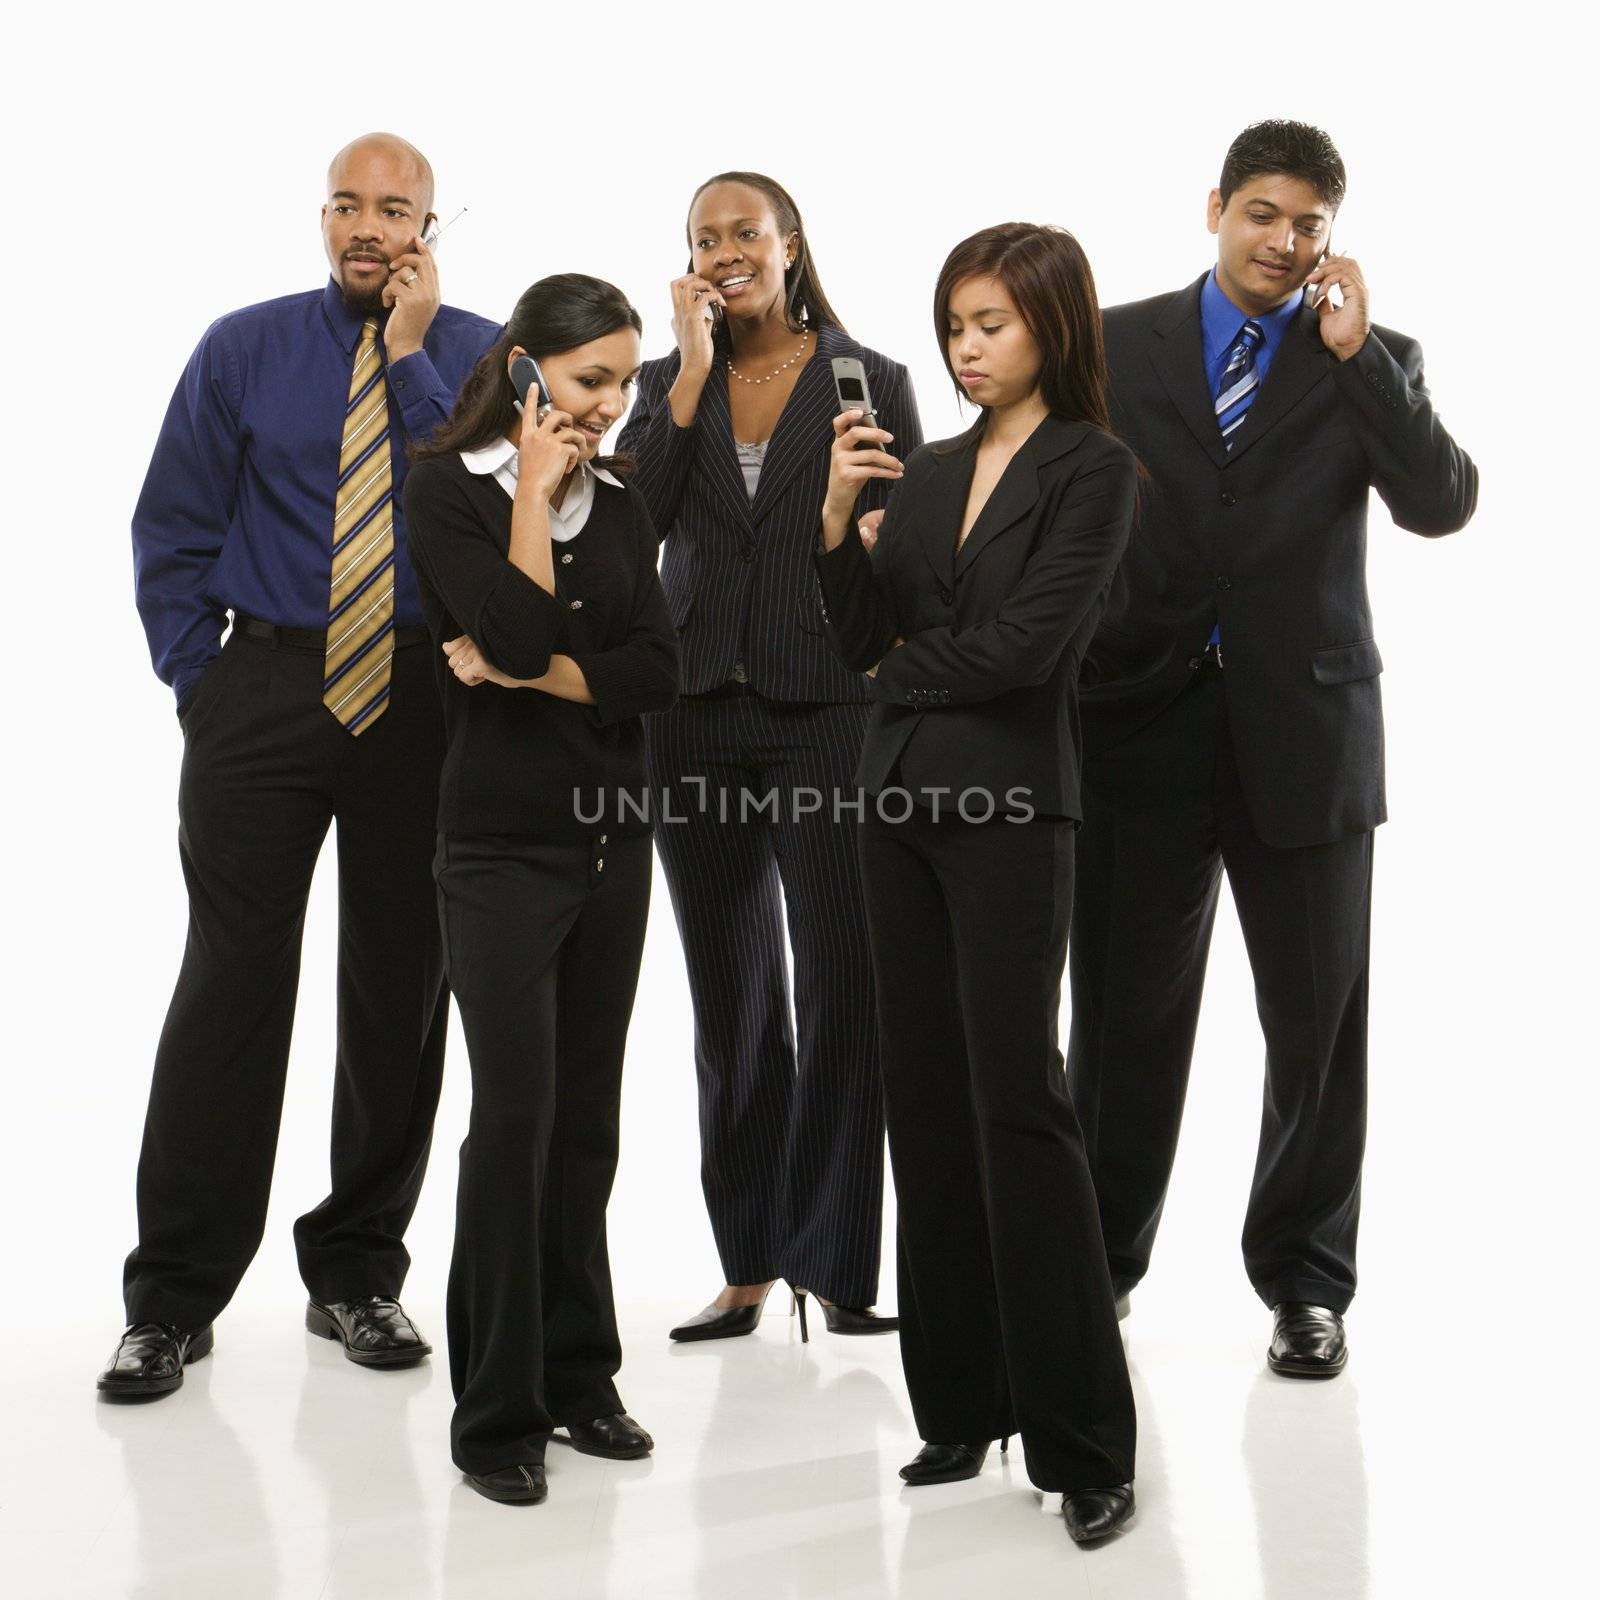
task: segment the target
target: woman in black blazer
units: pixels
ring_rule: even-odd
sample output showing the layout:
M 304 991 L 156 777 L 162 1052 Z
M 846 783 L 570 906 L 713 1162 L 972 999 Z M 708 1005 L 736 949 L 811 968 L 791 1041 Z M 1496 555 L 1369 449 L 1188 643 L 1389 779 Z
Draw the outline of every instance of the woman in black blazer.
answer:
M 879 415 L 906 450 L 921 440 L 906 369 L 848 338 L 822 292 L 792 197 L 760 173 L 722 173 L 696 190 L 687 220 L 691 270 L 672 284 L 677 351 L 643 366 L 638 402 L 620 441 L 639 458 L 637 478 L 663 542 L 662 580 L 684 654 L 683 696 L 671 711 L 647 719 L 648 763 L 664 822 L 655 835 L 681 934 L 694 1010 L 703 1187 L 726 1284 L 713 1302 L 671 1332 L 680 1341 L 751 1333 L 773 1281 L 784 1277 L 798 1290 L 803 1334 L 807 1288 L 821 1300 L 830 1330 L 860 1334 L 893 1331 L 894 1319 L 874 1316 L 880 1254 L 883 1124 L 870 958 L 853 842 L 854 813 L 836 810 L 835 797 L 850 786 L 866 723 L 867 680 L 841 666 L 824 643 L 808 557 L 826 485 L 837 400 L 830 360 L 848 355 L 862 362 Z M 868 485 L 866 505 L 882 507 L 888 485 Z M 785 944 L 792 952 L 794 1029 Z
M 841 415 L 815 565 L 832 642 L 846 666 L 873 673 L 873 708 L 858 776 L 868 795 L 857 839 L 876 973 L 888 1138 L 899 1205 L 899 1301 L 903 1364 L 924 1449 L 900 1474 L 913 1485 L 976 1476 L 992 1439 L 1020 1432 L 1032 1482 L 1062 1495 L 1067 1528 L 1079 1543 L 1107 1536 L 1132 1513 L 1135 1415 L 1091 1181 L 1056 1039 L 1079 808 L 1077 674 L 1129 533 L 1138 467 L 1129 449 L 1109 433 L 1099 315 L 1091 272 L 1077 242 L 1063 230 L 1014 223 L 977 234 L 952 251 L 935 290 L 935 320 L 953 381 L 984 413 L 969 433 L 911 455 L 869 555 L 855 522 L 864 485 L 901 474 L 884 432 Z
M 626 1414 L 613 1380 L 621 1361 L 606 1245 L 605 1212 L 616 1166 L 621 1068 L 645 934 L 652 865 L 641 715 L 671 705 L 678 685 L 678 649 L 656 570 L 657 545 L 642 497 L 596 457 L 604 432 L 622 416 L 638 366 L 640 317 L 616 288 L 590 277 L 545 278 L 522 295 L 504 332 L 469 375 L 451 419 L 417 456 L 404 491 L 409 544 L 437 657 L 447 736 L 435 867 L 447 972 L 470 1051 L 471 1123 L 462 1149 L 447 1314 L 453 1394 L 452 1457 L 476 1490 L 495 1500 L 529 1502 L 545 1498 L 544 1447 L 552 1435 L 588 1454 L 627 1459 L 650 1453 L 651 1437 Z M 526 352 L 538 360 L 554 407 L 535 424 L 536 388 L 523 415 L 508 370 Z

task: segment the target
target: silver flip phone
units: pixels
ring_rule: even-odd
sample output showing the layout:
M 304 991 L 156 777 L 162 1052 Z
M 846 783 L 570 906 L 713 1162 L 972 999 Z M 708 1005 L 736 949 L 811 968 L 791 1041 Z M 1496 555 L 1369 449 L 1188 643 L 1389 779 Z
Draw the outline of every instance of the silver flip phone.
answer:
M 834 357 L 831 362 L 840 411 L 862 408 L 865 412 L 860 425 L 875 428 L 880 426 L 871 398 L 863 365 L 859 359 L 850 357 Z M 880 448 L 870 443 L 859 448 Z

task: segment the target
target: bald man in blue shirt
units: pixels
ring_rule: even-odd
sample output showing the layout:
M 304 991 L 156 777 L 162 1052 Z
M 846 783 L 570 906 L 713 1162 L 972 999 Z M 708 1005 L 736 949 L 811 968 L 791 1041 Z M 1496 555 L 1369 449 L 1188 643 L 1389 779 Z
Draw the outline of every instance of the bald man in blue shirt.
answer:
M 229 313 L 206 330 L 173 396 L 132 522 L 137 603 L 158 675 L 174 689 L 183 737 L 179 844 L 191 909 L 185 956 L 157 1052 L 138 1178 L 139 1238 L 123 1274 L 128 1328 L 97 1383 L 106 1398 L 150 1398 L 179 1388 L 185 1365 L 211 1351 L 213 1320 L 229 1302 L 259 1243 L 265 1222 L 298 985 L 301 936 L 312 875 L 330 824 L 337 823 L 339 888 L 338 1029 L 329 1195 L 294 1226 L 310 1331 L 340 1341 L 352 1362 L 377 1368 L 420 1362 L 431 1349 L 397 1300 L 410 1261 L 401 1238 L 420 1192 L 442 1073 L 448 1007 L 431 871 L 443 723 L 399 509 L 407 446 L 446 419 L 462 379 L 499 330 L 492 322 L 440 304 L 436 267 L 424 238 L 434 217 L 432 168 L 405 140 L 381 133 L 355 140 L 331 164 L 321 226 L 332 275 L 324 287 Z

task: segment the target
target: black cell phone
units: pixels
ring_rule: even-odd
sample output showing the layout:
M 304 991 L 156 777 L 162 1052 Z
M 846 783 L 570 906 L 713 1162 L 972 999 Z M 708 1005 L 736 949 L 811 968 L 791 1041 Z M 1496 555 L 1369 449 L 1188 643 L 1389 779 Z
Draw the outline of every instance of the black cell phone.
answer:
M 536 421 L 541 421 L 552 405 L 549 388 L 535 359 L 525 353 L 515 359 L 510 368 L 510 376 L 515 391 L 517 408 L 519 412 L 524 410 L 530 388 L 536 388 L 535 413 Z
M 861 408 L 864 412 L 860 425 L 875 428 L 880 427 L 871 398 L 863 365 L 859 359 L 850 357 L 835 357 L 831 363 L 840 411 Z M 857 448 L 882 448 L 872 443 L 864 443 Z

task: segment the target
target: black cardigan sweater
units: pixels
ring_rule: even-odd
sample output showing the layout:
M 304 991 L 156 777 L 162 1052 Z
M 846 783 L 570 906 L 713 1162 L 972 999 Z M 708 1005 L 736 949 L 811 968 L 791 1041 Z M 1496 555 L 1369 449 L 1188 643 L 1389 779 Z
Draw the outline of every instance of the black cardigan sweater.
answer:
M 447 749 L 440 784 L 438 827 L 445 834 L 514 833 L 576 843 L 602 831 L 622 835 L 650 831 L 641 713 L 668 708 L 678 695 L 680 651 L 657 573 L 657 541 L 639 491 L 597 480 L 591 514 L 576 537 L 554 544 L 556 595 L 547 592 L 508 560 L 513 500 L 492 475 L 471 473 L 453 453 L 417 462 L 403 487 L 407 538 L 430 634 L 446 725 Z M 447 665 L 441 643 L 468 634 L 489 662 L 514 678 L 541 677 L 554 653 L 572 656 L 597 702 L 588 706 L 531 689 L 462 684 Z

